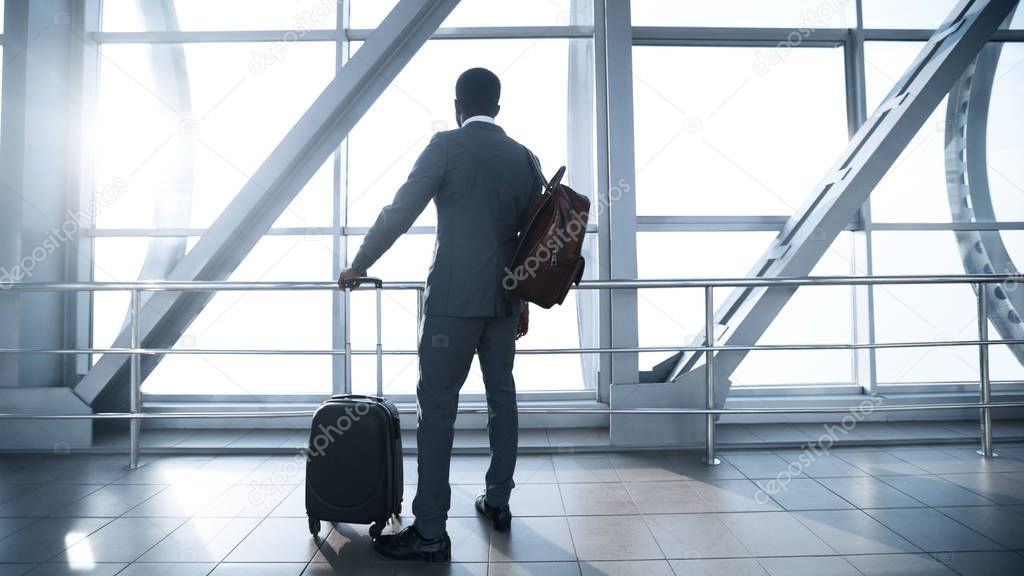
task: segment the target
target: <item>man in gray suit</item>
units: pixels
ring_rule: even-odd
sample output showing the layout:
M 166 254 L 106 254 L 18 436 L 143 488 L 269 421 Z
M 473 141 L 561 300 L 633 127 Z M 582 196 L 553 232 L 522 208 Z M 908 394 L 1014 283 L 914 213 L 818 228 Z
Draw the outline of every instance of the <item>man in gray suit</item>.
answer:
M 527 333 L 529 316 L 525 303 L 507 293 L 501 282 L 513 258 L 520 230 L 543 183 L 530 152 L 493 122 L 499 110 L 500 80 L 486 69 L 474 68 L 461 74 L 456 84 L 455 110 L 458 129 L 435 134 L 390 205 L 382 210 L 349 268 L 342 272 L 338 282 L 363 275 L 433 200 L 438 211 L 435 253 L 426 284 L 424 314 L 419 340 L 418 425 L 418 490 L 412 507 L 416 523 L 397 534 L 377 537 L 374 547 L 390 558 L 448 561 L 451 544 L 445 528 L 450 502 L 449 470 L 459 392 L 468 373 L 474 354 L 478 355 L 486 389 L 491 460 L 486 475 L 486 493 L 477 497 L 477 509 L 500 530 L 509 530 L 511 514 L 508 506 L 516 460 L 518 426 L 515 385 L 512 374 L 516 339 Z

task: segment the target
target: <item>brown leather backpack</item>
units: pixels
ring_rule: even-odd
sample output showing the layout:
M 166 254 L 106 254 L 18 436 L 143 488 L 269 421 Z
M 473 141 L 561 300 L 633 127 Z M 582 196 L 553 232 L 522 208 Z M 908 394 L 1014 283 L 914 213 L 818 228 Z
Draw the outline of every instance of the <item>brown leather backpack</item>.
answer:
M 512 264 L 506 268 L 506 275 L 503 279 L 503 286 L 513 295 L 546 308 L 562 303 L 572 284 L 578 284 L 582 278 L 585 262 L 581 254 L 582 246 L 586 233 L 590 200 L 560 182 L 566 170 L 563 165 L 546 185 L 542 194 L 534 203 L 526 224 L 520 234 L 520 240 Z M 534 156 L 527 150 L 527 155 L 543 181 L 543 175 Z

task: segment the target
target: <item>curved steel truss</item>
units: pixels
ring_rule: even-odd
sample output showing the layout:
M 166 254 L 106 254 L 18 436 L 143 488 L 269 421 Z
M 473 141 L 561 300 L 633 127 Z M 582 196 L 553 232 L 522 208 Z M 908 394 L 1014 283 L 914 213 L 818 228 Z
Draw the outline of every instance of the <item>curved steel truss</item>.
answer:
M 1002 44 L 992 43 L 982 49 L 976 60 L 950 90 L 947 107 L 945 130 L 945 159 L 947 190 L 953 223 L 995 222 L 996 218 L 988 181 L 987 152 L 987 131 L 989 107 Z M 1017 275 L 1018 271 L 1014 265 L 998 231 L 956 230 L 955 234 L 966 274 L 1003 273 Z M 1020 314 L 1024 307 L 1024 290 L 1008 290 L 1005 285 L 988 285 L 989 318 L 1003 339 L 1021 339 L 1024 335 L 1024 327 Z M 1024 363 L 1024 345 L 1008 346 L 1019 361 Z

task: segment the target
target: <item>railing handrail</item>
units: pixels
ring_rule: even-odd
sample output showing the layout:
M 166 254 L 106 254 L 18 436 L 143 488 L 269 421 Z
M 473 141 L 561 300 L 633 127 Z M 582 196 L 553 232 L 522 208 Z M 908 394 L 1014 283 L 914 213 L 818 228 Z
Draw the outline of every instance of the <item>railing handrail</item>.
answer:
M 720 345 L 710 346 L 695 345 L 675 346 L 593 347 L 541 348 L 517 349 L 515 354 L 536 355 L 591 354 L 629 354 L 658 352 L 673 353 L 679 352 L 794 351 L 844 351 L 912 348 L 936 348 L 951 347 L 1024 345 L 1024 339 L 908 341 L 865 343 L 795 344 Z M 343 349 L 328 348 L 324 349 L 208 348 L 175 347 L 171 348 L 133 347 L 51 349 L 43 348 L 0 348 L 0 355 L 23 354 L 46 355 L 89 355 L 96 354 L 161 356 L 166 355 L 244 355 L 343 356 L 348 353 Z M 419 354 L 415 349 L 384 349 L 381 354 L 388 356 L 405 356 Z M 376 355 L 376 349 L 351 349 L 351 355 Z
M 980 402 L 924 405 L 894 405 L 876 408 L 883 411 L 945 410 L 979 408 L 981 413 L 982 448 L 978 453 L 993 458 L 991 409 L 1024 406 L 1024 402 L 992 402 L 989 368 L 989 347 L 993 344 L 1018 344 L 1020 340 L 990 341 L 988 335 L 988 290 L 983 286 L 994 283 L 1023 283 L 1024 275 L 1004 273 L 971 275 L 831 276 L 760 278 L 704 278 L 657 280 L 592 280 L 581 282 L 578 289 L 701 288 L 704 294 L 705 334 L 714 333 L 714 288 L 761 288 L 780 287 L 969 284 L 975 287 L 977 294 L 979 333 L 977 340 L 934 342 L 860 343 L 823 345 L 717 345 L 707 339 L 695 346 L 576 349 L 558 349 L 558 353 L 638 353 L 656 348 L 704 353 L 707 402 L 704 408 L 685 408 L 595 409 L 591 408 L 527 409 L 523 413 L 576 414 L 677 414 L 705 415 L 706 424 L 705 463 L 712 466 L 720 462 L 715 456 L 715 416 L 729 414 L 802 413 L 823 413 L 850 410 L 835 407 L 769 408 L 731 409 L 717 408 L 715 400 L 715 353 L 733 350 L 863 349 L 941 346 L 977 345 L 979 351 L 980 381 Z M 131 406 L 129 413 L 79 414 L 20 414 L 0 413 L 0 419 L 128 419 L 130 423 L 129 468 L 137 467 L 140 448 L 141 421 L 150 418 L 170 418 L 249 417 L 243 413 L 221 413 L 185 414 L 178 413 L 144 414 L 141 409 L 141 359 L 145 354 L 190 354 L 189 348 L 143 348 L 140 328 L 142 292 L 338 290 L 336 282 L 156 281 L 136 282 L 16 283 L 0 284 L 0 291 L 30 292 L 131 291 L 131 341 L 128 347 L 90 350 L 0 348 L 0 355 L 13 353 L 42 354 L 112 353 L 130 355 Z M 197 350 L 190 353 L 296 354 L 331 354 L 349 356 L 369 351 L 352 350 L 346 338 L 346 350 Z M 417 290 L 422 301 L 424 284 L 420 282 L 386 282 L 379 288 L 390 290 Z M 308 411 L 259 412 L 255 417 L 308 416 Z M 382 352 L 380 341 L 380 311 L 378 307 L 377 354 Z M 477 408 L 460 408 L 459 413 L 476 413 Z M 545 353 L 542 349 L 522 352 Z M 378 375 L 381 368 L 378 355 Z
M 674 279 L 584 280 L 575 288 L 584 289 L 695 288 L 829 286 L 951 284 L 983 284 L 1009 282 L 1024 283 L 1024 274 L 997 274 L 955 275 L 891 275 L 869 276 L 818 276 L 759 278 L 742 277 Z M 337 282 L 329 281 L 178 281 L 155 280 L 128 282 L 23 282 L 0 285 L 0 291 L 68 291 L 190 291 L 329 290 L 338 289 Z M 424 288 L 423 282 L 407 281 L 385 281 L 382 288 L 390 290 L 419 290 Z
M 519 414 L 547 415 L 715 415 L 802 414 L 844 414 L 858 411 L 858 406 L 781 406 L 746 408 L 631 408 L 623 409 L 580 407 L 538 407 L 520 406 L 517 410 Z M 278 418 L 309 417 L 315 414 L 315 410 L 268 410 L 262 411 L 145 412 L 121 412 L 66 414 L 0 413 L 0 420 L 142 420 Z M 998 402 L 964 402 L 933 404 L 896 404 L 872 406 L 870 412 L 897 412 L 1005 408 L 1024 408 L 1024 400 L 1011 400 Z M 485 407 L 460 407 L 456 411 L 460 414 L 487 414 L 489 409 Z M 403 414 L 416 414 L 416 407 L 399 407 L 398 411 Z

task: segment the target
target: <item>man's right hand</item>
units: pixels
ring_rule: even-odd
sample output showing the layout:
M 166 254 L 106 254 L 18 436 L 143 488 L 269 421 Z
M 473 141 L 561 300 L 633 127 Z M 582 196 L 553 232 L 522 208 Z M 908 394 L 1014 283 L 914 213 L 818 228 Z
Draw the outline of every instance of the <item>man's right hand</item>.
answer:
M 364 271 L 357 270 L 353 268 L 347 268 L 341 272 L 339 276 L 338 283 L 339 288 L 344 289 L 345 285 L 344 286 L 345 281 L 350 279 L 362 277 L 366 276 L 366 272 Z

